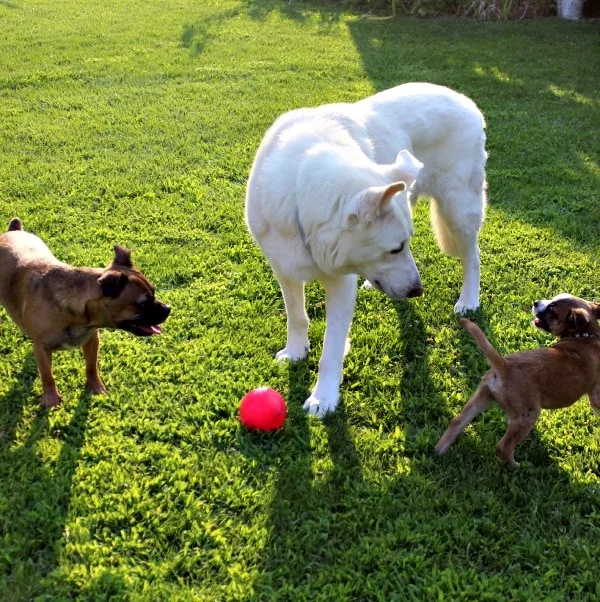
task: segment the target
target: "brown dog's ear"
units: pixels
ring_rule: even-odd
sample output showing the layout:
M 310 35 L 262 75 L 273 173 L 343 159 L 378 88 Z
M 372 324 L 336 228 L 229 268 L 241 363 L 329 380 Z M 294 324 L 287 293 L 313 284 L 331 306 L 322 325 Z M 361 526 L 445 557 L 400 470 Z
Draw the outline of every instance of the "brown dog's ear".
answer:
M 133 264 L 131 260 L 131 251 L 115 243 L 114 250 L 115 256 L 113 260 L 112 265 L 117 266 L 128 268 L 132 268 Z
M 585 310 L 578 308 L 570 311 L 567 317 L 567 323 L 569 329 L 573 329 L 577 333 L 584 333 L 589 331 L 590 321 L 588 315 Z
M 596 317 L 599 321 L 600 319 L 600 304 L 598 303 L 593 303 L 594 308 Z
M 98 280 L 103 296 L 113 298 L 117 298 L 126 285 L 128 281 L 127 275 L 121 272 L 110 270 L 106 270 Z

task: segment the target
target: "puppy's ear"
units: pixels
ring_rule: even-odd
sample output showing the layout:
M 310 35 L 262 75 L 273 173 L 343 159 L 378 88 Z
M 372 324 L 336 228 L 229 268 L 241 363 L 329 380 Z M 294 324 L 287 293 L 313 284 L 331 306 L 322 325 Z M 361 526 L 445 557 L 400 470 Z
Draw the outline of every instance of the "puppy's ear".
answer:
M 566 320 L 568 329 L 573 330 L 577 333 L 584 333 L 589 331 L 590 321 L 587 313 L 582 308 L 578 308 L 570 311 L 568 315 Z
M 128 282 L 128 277 L 124 273 L 112 270 L 106 270 L 98 280 L 103 296 L 113 298 L 117 298 Z
M 113 260 L 112 265 L 117 266 L 128 268 L 132 268 L 133 264 L 131 260 L 131 251 L 115 243 L 114 250 L 115 256 Z
M 396 194 L 406 190 L 406 183 L 402 181 L 398 181 L 386 186 L 371 187 L 362 192 L 358 197 L 356 203 L 346 218 L 346 223 L 347 227 L 351 228 L 355 226 L 360 222 L 368 223 L 380 215 L 384 205 L 387 202 Z
M 597 319 L 600 320 L 600 304 L 598 303 L 593 303 L 595 314 Z

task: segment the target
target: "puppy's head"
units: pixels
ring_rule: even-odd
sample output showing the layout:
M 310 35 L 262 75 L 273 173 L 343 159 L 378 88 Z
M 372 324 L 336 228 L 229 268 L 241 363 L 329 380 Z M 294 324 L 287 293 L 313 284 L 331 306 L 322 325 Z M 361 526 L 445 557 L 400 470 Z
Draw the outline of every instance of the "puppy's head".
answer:
M 148 281 L 142 273 L 133 266 L 130 251 L 115 244 L 115 256 L 112 262 L 98 279 L 102 295 L 100 302 L 92 310 L 100 313 L 101 322 L 104 326 L 128 331 L 137 336 L 149 336 L 162 333 L 161 324 L 166 320 L 170 313 L 170 307 L 156 299 L 154 286 Z
M 538 328 L 559 337 L 598 334 L 598 327 L 597 322 L 600 317 L 600 305 L 569 294 L 563 293 L 550 300 L 538 300 L 533 304 L 534 325 Z

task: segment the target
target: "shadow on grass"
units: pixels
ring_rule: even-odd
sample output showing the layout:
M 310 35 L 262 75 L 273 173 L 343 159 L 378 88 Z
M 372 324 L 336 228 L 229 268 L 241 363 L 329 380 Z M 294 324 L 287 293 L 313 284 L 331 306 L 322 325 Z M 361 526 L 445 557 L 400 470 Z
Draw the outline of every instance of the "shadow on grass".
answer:
M 18 425 L 21 420 L 23 412 L 23 404 L 30 400 L 35 379 L 37 376 L 37 369 L 33 352 L 29 352 L 24 361 L 20 372 L 16 377 L 15 383 L 11 389 L 0 401 L 0 450 L 2 445 L 10 445 L 13 443 Z
M 488 583 L 475 575 L 494 575 L 506 580 L 499 558 L 506 553 L 516 555 L 526 578 L 536 577 L 536 567 L 547 552 L 548 538 L 555 541 L 571 529 L 572 502 L 577 503 L 585 517 L 594 513 L 594 488 L 574 483 L 566 472 L 549 460 L 531 452 L 532 442 L 523 444 L 528 461 L 517 471 L 501 465 L 495 458 L 491 432 L 482 437 L 469 433 L 445 457 L 435 457 L 431 450 L 439 434 L 432 425 L 449 422 L 450 413 L 428 370 L 430 347 L 420 314 L 411 302 L 396 305 L 401 330 L 412 332 L 399 355 L 405 370 L 401 388 L 403 406 L 400 421 L 406 428 L 405 450 L 392 451 L 402 467 L 390 470 L 392 463 L 376 461 L 363 465 L 343 403 L 321 422 L 306 416 L 301 404 L 309 394 L 310 372 L 307 361 L 289 365 L 289 420 L 275 450 L 276 474 L 267 525 L 267 538 L 249 600 L 333 599 L 392 599 L 407 588 L 422 592 L 423 575 L 452 570 L 457 583 L 467 582 L 474 599 L 487 593 Z M 315 453 L 323 436 L 327 438 L 326 454 Z M 560 520 L 546 524 L 549 516 L 560 516 Z M 466 353 L 472 352 L 469 341 L 465 339 Z M 552 590 L 536 584 L 547 594 Z M 510 550 L 502 549 L 511 540 Z
M 349 21 L 348 27 L 366 73 L 377 92 L 410 81 L 424 81 L 448 86 L 473 98 L 486 117 L 488 140 L 488 198 L 491 206 L 498 206 L 518 220 L 554 230 L 560 235 L 598 248 L 597 224 L 600 219 L 600 207 L 597 202 L 598 166 L 600 159 L 595 131 L 600 115 L 597 63 L 598 42 L 596 29 L 590 24 L 575 28 L 564 22 L 481 23 L 450 19 L 423 21 L 407 17 L 388 20 L 362 18 Z M 548 26 L 569 41 L 569 52 L 555 54 L 556 49 L 548 36 Z M 555 58 L 552 69 L 547 68 L 551 56 Z M 417 42 L 426 38 L 426 50 Z
M 22 445 L 0 450 L 0 504 L 11 506 L 11 517 L 19 517 L 16 522 L 6 523 L 0 518 L 0 530 L 2 534 L 3 554 L 0 564 L 0 594 L 4 594 L 3 599 L 34 599 L 39 587 L 44 587 L 44 579 L 39 583 L 39 575 L 47 576 L 59 566 L 59 555 L 65 540 L 65 525 L 70 503 L 72 484 L 84 438 L 91 397 L 90 392 L 84 391 L 81 395 L 66 427 L 51 427 L 47 410 L 39 409 L 31 424 L 27 438 Z M 60 450 L 54 461 L 42 458 L 40 449 L 56 443 L 60 440 Z M 28 591 L 16 591 L 15 586 L 29 581 Z M 22 399 L 31 398 L 20 390 Z M 24 578 L 29 572 L 31 579 Z M 52 411 L 66 411 L 62 409 Z
M 243 0 L 239 7 L 219 13 L 212 13 L 208 16 L 183 25 L 180 40 L 182 46 L 189 49 L 192 57 L 199 57 L 212 40 L 218 37 L 219 31 L 226 25 L 227 21 L 241 14 L 247 15 L 254 21 L 265 21 L 272 13 L 278 13 L 299 24 L 304 23 L 307 19 L 307 15 L 316 15 L 318 29 L 326 33 L 339 23 L 343 13 L 330 7 L 315 5 L 308 7 L 303 3 L 281 2 L 281 0 Z

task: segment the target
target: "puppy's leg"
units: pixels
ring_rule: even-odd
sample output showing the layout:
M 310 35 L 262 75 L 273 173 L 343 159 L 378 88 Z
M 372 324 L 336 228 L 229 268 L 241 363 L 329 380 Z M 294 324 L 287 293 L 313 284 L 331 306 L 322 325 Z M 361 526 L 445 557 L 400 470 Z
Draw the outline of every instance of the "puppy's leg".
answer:
M 275 357 L 279 360 L 299 360 L 305 358 L 309 349 L 308 331 L 309 321 L 305 308 L 304 282 L 291 279 L 274 271 L 283 293 L 287 317 L 287 340 L 286 347 L 278 352 Z
M 99 335 L 97 329 L 88 341 L 84 344 L 82 348 L 86 366 L 86 387 L 94 394 L 101 394 L 106 392 L 105 387 L 100 378 L 98 372 Z
M 434 450 L 437 454 L 441 454 L 445 453 L 458 436 L 471 421 L 479 414 L 488 408 L 494 402 L 494 398 L 486 383 L 482 382 L 471 398 L 464 407 L 462 411 L 455 417 L 436 445 Z
M 330 277 L 322 278 L 321 282 L 325 290 L 326 302 L 326 330 L 322 354 L 319 365 L 319 372 L 316 385 L 311 395 L 304 404 L 304 408 L 311 414 L 322 417 L 336 408 L 339 398 L 339 388 L 342 381 L 342 373 L 344 352 L 347 346 L 347 338 L 353 315 L 357 289 L 357 278 L 354 274 L 336 278 Z
M 536 422 L 542 410 L 538 409 L 533 409 L 525 413 L 518 416 L 508 416 L 508 427 L 505 434 L 499 442 L 496 447 L 497 454 L 501 460 L 515 467 L 519 467 L 519 463 L 515 461 L 514 456 L 515 447 L 528 436 Z
M 52 371 L 52 352 L 46 349 L 39 343 L 34 340 L 34 354 L 37 366 L 42 382 L 43 394 L 41 400 L 42 405 L 46 408 L 60 405 L 61 399 L 56 388 L 55 382 Z

